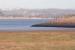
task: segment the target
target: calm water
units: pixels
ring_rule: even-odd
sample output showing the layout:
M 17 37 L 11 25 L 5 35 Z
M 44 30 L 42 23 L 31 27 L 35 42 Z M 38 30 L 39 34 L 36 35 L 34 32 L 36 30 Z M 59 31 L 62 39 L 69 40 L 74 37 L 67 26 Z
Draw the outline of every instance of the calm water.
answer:
M 69 29 L 69 28 L 58 28 L 58 27 L 30 27 L 35 24 L 34 24 L 43 23 L 43 22 L 48 22 L 49 21 L 49 19 L 0 20 L 0 31 L 17 31 L 18 30 L 19 31 L 19 30 L 31 31 L 31 30 L 65 30 L 65 29 Z M 72 28 L 70 28 L 72 30 Z M 74 29 L 74 28 L 73 29 Z

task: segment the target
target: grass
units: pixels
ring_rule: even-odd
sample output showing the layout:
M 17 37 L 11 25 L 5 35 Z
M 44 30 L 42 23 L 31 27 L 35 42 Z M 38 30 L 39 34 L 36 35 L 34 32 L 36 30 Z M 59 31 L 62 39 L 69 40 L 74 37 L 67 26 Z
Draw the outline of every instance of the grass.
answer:
M 30 32 L 0 32 L 0 50 L 75 50 L 75 32 L 73 31 L 74 32 L 68 31 L 70 32 L 64 31 L 34 31 Z
M 48 22 L 36 24 L 32 25 L 32 27 L 63 27 L 74 28 L 75 26 L 75 16 L 65 16 L 62 18 L 56 18 L 53 20 L 49 20 Z

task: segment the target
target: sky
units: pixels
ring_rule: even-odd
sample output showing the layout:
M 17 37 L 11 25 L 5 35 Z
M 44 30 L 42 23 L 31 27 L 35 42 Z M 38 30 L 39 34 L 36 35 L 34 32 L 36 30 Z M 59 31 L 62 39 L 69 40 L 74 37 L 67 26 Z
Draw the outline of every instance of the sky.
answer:
M 0 0 L 0 8 L 3 9 L 8 9 L 19 8 L 32 9 L 47 9 L 52 8 L 65 9 L 75 9 L 75 0 Z

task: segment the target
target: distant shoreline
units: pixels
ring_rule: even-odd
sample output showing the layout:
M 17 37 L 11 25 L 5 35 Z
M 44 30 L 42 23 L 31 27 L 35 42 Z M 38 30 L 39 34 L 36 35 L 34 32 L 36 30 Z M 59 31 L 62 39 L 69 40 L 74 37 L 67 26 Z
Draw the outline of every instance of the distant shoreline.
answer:
M 0 17 L 0 19 L 53 19 L 51 18 L 38 18 L 34 17 L 30 18 L 22 17 Z

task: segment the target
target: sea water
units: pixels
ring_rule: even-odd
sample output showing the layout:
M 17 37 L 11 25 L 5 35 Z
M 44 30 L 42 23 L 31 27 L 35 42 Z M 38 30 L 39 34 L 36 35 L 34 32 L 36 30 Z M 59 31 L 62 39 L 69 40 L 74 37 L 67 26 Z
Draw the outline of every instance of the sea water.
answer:
M 0 31 L 26 31 L 39 30 L 63 30 L 68 29 L 70 28 L 66 28 L 60 27 L 61 28 L 55 27 L 30 27 L 33 25 L 41 23 L 49 22 L 49 19 L 0 19 Z M 73 27 L 73 29 L 74 29 L 74 28 Z

